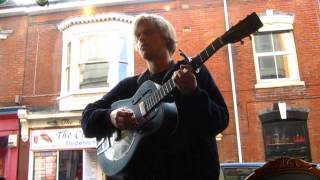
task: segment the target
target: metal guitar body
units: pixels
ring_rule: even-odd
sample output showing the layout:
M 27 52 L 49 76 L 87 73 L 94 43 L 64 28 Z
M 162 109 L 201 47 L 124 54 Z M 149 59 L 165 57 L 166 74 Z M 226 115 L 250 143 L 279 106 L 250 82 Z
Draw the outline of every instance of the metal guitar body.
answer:
M 144 115 L 143 111 L 145 111 L 141 109 L 141 102 L 155 91 L 158 89 L 158 85 L 151 81 L 147 81 L 142 84 L 133 97 L 115 102 L 111 106 L 112 109 L 124 108 L 123 107 L 132 109 L 138 121 L 139 127 L 136 129 L 131 131 L 127 130 L 119 132 L 114 132 L 111 137 L 106 137 L 102 139 L 98 142 L 97 151 L 98 159 L 103 170 L 109 176 L 119 176 L 125 173 L 125 168 L 127 167 L 144 137 L 156 132 L 159 133 L 170 134 L 170 131 L 173 131 L 176 126 L 177 116 L 177 109 L 175 103 L 171 102 L 162 102 L 158 104 L 149 112 Z

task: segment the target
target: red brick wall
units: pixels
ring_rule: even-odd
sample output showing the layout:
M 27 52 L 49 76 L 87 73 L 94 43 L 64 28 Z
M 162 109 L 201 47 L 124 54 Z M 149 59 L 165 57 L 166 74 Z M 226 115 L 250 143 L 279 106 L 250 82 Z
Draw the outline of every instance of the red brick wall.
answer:
M 253 11 L 260 13 L 268 9 L 278 11 L 294 13 L 295 17 L 294 24 L 294 34 L 301 80 L 305 82 L 306 86 L 260 89 L 254 89 L 256 79 L 251 40 L 245 38 L 244 45 L 236 44 L 232 45 L 232 50 L 235 73 L 243 155 L 243 161 L 264 161 L 264 153 L 261 126 L 261 122 L 258 116 L 259 112 L 272 107 L 273 102 L 285 100 L 290 107 L 301 107 L 309 109 L 308 127 L 313 162 L 320 162 L 320 150 L 317 146 L 320 142 L 320 125 L 316 122 L 320 116 L 319 83 L 320 55 L 320 12 L 318 7 L 317 0 L 233 0 L 228 2 L 230 25 L 234 24 Z M 60 79 L 62 48 L 62 35 L 56 27 L 63 20 L 71 16 L 81 15 L 82 11 L 70 11 L 36 16 L 22 17 L 0 18 L 0 25 L 4 28 L 8 27 L 14 29 L 14 33 L 6 40 L 0 41 L 0 89 L 0 106 L 14 105 L 14 98 L 16 94 L 22 95 L 22 105 L 41 107 L 41 106 L 52 107 L 58 104 L 56 100 L 60 92 Z M 97 8 L 95 13 L 120 12 L 134 15 L 142 12 L 157 13 L 167 18 L 176 27 L 178 39 L 178 47 L 191 56 L 194 56 L 207 46 L 210 42 L 225 32 L 225 25 L 223 5 L 223 1 L 213 0 L 182 0 L 158 3 L 140 4 Z M 221 162 L 238 160 L 231 86 L 227 48 L 224 47 L 208 60 L 206 64 L 224 96 L 230 111 L 230 125 L 223 133 L 222 141 L 218 142 Z M 145 62 L 135 53 L 135 70 L 138 74 L 145 69 Z M 170 11 L 163 10 L 166 5 L 172 6 Z M 175 54 L 174 59 L 182 59 L 179 55 Z M 192 30 L 187 33 L 184 29 Z
M 28 25 L 27 24 L 27 17 L 9 17 L 7 18 L 0 18 L 0 27 L 5 30 L 13 30 L 13 33 L 6 38 L 8 39 L 0 40 L 0 106 L 15 106 L 15 95 L 22 95 L 23 82 L 24 76 L 25 51 L 26 43 L 26 33 Z
M 237 19 L 243 16 L 248 12 L 254 10 L 258 12 L 265 12 L 266 9 L 272 9 L 275 11 L 289 12 L 294 14 L 294 36 L 297 53 L 298 63 L 301 80 L 305 82 L 306 86 L 260 89 L 254 89 L 256 81 L 251 41 L 246 41 L 244 46 L 237 45 L 233 46 L 233 50 L 236 74 L 239 112 L 243 157 L 244 161 L 265 161 L 261 126 L 261 122 L 257 114 L 263 110 L 272 109 L 272 103 L 281 100 L 286 101 L 289 107 L 304 108 L 310 109 L 309 116 L 307 122 L 311 147 L 311 154 L 313 162 L 320 162 L 319 153 L 320 149 L 316 146 L 320 143 L 319 136 L 319 126 L 316 122 L 316 117 L 320 115 L 318 106 L 319 104 L 319 77 L 320 73 L 316 70 L 320 67 L 319 59 L 320 41 L 319 6 L 316 1 L 311 0 L 299 1 L 285 1 L 281 0 L 269 1 L 257 0 L 259 1 L 248 1 L 234 0 L 229 5 L 229 10 L 231 13 L 231 22 L 234 23 L 238 21 Z M 221 153 L 220 159 L 229 160 L 229 153 Z
M 62 37 L 60 32 L 59 32 L 55 23 L 48 22 L 46 23 L 34 21 L 34 18 L 29 18 L 28 26 L 29 26 L 27 34 L 28 40 L 28 45 L 26 51 L 26 62 L 25 68 L 26 68 L 24 85 L 23 89 L 24 95 L 23 93 L 22 104 L 30 105 L 43 106 L 48 106 L 56 104 L 56 98 L 59 94 L 60 88 L 60 79 L 62 52 L 62 45 L 61 41 Z

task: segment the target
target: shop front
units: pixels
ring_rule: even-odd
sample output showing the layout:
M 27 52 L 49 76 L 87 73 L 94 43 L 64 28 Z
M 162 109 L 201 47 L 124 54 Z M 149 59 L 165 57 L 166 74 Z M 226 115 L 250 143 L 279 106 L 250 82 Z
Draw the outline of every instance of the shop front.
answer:
M 89 180 L 104 179 L 102 171 L 97 161 L 96 154 L 96 140 L 85 138 L 81 128 L 76 127 L 76 128 L 43 129 L 30 129 L 30 144 L 29 167 L 29 180 L 36 180 L 40 179 L 53 180 Z
M 18 160 L 18 154 L 19 150 L 18 145 L 19 125 L 19 121 L 17 116 L 17 112 L 18 108 L 14 107 L 11 107 L 7 108 L 0 108 L 0 179 L 10 180 L 14 180 L 17 178 Z

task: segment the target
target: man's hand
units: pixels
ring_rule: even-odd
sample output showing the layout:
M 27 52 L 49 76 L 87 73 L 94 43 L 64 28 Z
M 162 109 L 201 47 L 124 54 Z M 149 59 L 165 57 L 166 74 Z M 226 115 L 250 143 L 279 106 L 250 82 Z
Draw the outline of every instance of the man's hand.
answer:
M 195 76 L 191 67 L 187 65 L 181 65 L 179 70 L 175 71 L 172 77 L 177 87 L 182 94 L 187 95 L 191 95 L 195 90 L 197 86 L 197 81 Z
M 134 116 L 134 114 L 132 110 L 127 108 L 121 108 L 113 110 L 110 114 L 111 121 L 114 126 L 119 129 L 124 130 L 131 130 L 136 128 L 137 126 L 137 121 Z

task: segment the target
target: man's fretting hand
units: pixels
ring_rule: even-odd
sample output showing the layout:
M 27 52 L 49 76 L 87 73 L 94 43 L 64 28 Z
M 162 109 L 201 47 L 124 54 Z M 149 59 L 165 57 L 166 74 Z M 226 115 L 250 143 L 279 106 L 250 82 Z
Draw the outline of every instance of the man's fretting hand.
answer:
M 191 67 L 187 65 L 181 65 L 179 70 L 175 71 L 172 77 L 177 87 L 182 94 L 187 95 L 192 95 L 197 87 L 197 83 L 196 76 L 195 76 Z

